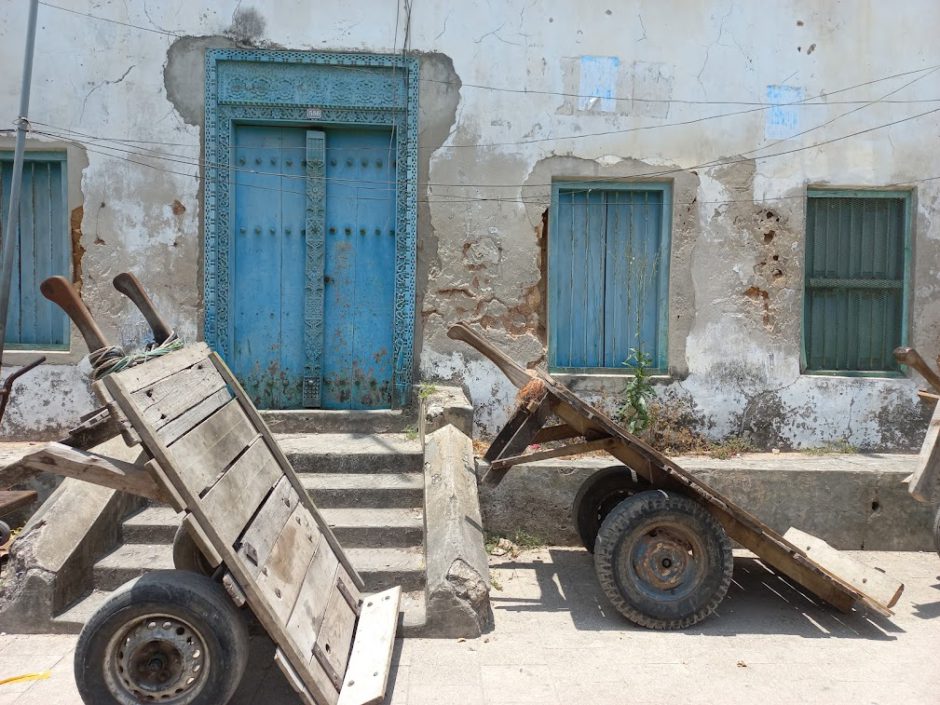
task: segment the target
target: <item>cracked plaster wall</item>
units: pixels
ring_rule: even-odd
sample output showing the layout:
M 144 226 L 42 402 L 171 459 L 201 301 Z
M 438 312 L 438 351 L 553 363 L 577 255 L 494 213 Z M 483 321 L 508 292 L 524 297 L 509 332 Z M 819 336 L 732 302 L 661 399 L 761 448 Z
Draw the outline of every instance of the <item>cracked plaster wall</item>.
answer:
M 940 351 L 940 262 L 935 221 L 940 203 L 940 181 L 916 182 L 940 174 L 940 160 L 923 147 L 937 133 L 936 113 L 843 140 L 837 138 L 930 110 L 931 103 L 839 102 L 936 98 L 937 75 L 924 71 L 843 91 L 839 90 L 929 65 L 940 7 L 927 0 L 899 4 L 792 1 L 773 4 L 660 2 L 415 5 L 410 20 L 389 3 L 282 3 L 275 7 L 237 2 L 156 4 L 132 0 L 98 6 L 91 12 L 159 31 L 147 32 L 42 8 L 31 113 L 54 131 L 168 143 L 147 146 L 173 153 L 172 162 L 133 156 L 156 169 L 125 161 L 127 145 L 74 135 L 88 152 L 80 183 L 83 202 L 80 235 L 83 292 L 108 335 L 127 345 L 143 340 L 146 328 L 109 286 L 114 273 L 134 269 L 187 340 L 200 335 L 202 301 L 200 184 L 202 72 L 198 53 L 207 46 L 244 45 L 339 51 L 401 51 L 407 32 L 410 50 L 434 56 L 422 63 L 422 88 L 417 347 L 421 377 L 455 380 L 469 388 L 481 431 L 492 431 L 505 419 L 515 392 L 491 364 L 445 336 L 447 324 L 471 319 L 496 343 L 529 366 L 545 360 L 544 215 L 551 178 L 636 177 L 659 171 L 675 185 L 670 285 L 669 378 L 660 382 L 660 393 L 689 403 L 702 429 L 717 437 L 747 432 L 766 445 L 807 446 L 844 438 L 859 447 L 908 448 L 919 444 L 925 414 L 914 393 L 921 380 L 801 376 L 799 362 L 805 188 L 808 184 L 864 188 L 906 183 L 915 190 L 911 341 L 930 360 Z M 92 404 L 73 358 L 52 366 L 21 386 L 6 431 L 65 425 Z M 25 6 L 16 6 L 0 20 L 0 47 L 8 66 L 21 61 Z M 765 101 L 770 85 L 821 98 L 781 113 L 739 104 Z M 612 405 L 623 379 L 611 376 L 568 380 L 590 398 Z M 17 104 L 18 71 L 0 75 L 0 122 L 10 125 Z M 59 380 L 54 391 L 42 383 L 51 375 Z M 513 91 L 484 91 L 480 86 L 505 86 Z

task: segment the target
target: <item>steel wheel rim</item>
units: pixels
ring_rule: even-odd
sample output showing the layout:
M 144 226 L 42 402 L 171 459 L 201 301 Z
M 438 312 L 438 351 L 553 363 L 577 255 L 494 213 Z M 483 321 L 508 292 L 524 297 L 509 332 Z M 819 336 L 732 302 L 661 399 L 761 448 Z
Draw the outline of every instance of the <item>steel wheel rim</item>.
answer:
M 185 705 L 193 700 L 202 690 L 206 683 L 211 665 L 202 634 L 188 622 L 175 616 L 152 614 L 136 618 L 128 623 L 112 637 L 107 646 L 105 654 L 105 678 L 111 692 L 122 705 L 138 705 L 142 702 L 165 703 L 169 705 Z
M 704 579 L 706 574 L 705 543 L 697 533 L 682 523 L 663 519 L 655 519 L 643 523 L 622 540 L 618 558 L 618 570 L 623 580 L 622 584 L 631 585 L 646 598 L 659 602 L 676 602 L 687 598 L 695 592 Z

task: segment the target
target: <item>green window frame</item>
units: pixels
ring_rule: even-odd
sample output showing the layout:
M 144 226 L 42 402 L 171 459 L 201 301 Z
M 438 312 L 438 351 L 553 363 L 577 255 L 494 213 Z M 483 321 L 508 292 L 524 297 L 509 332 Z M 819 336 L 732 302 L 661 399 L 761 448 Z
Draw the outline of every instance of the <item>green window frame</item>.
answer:
M 911 244 L 912 192 L 908 190 L 859 190 L 811 189 L 807 191 L 804 290 L 801 360 L 803 373 L 849 376 L 901 376 L 901 371 L 893 355 L 893 348 L 906 344 L 908 333 Z

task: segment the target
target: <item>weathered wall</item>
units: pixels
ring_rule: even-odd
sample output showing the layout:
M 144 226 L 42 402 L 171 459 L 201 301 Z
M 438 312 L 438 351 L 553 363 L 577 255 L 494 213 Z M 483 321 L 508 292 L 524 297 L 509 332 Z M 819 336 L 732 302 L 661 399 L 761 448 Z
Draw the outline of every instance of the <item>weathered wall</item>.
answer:
M 940 351 L 940 269 L 936 229 L 940 184 L 940 161 L 928 148 L 938 128 L 937 114 L 904 120 L 935 108 L 940 73 L 928 71 L 940 6 L 929 0 L 896 3 L 793 0 L 779 3 L 689 2 L 415 4 L 411 15 L 389 3 L 156 3 L 129 2 L 92 5 L 76 1 L 67 7 L 145 28 L 106 23 L 42 6 L 33 94 L 34 140 L 62 139 L 69 130 L 88 158 L 81 172 L 81 284 L 106 333 L 127 345 L 145 338 L 142 322 L 109 286 L 117 271 L 134 269 L 186 339 L 199 337 L 202 310 L 200 160 L 203 80 L 201 54 L 206 47 L 238 44 L 318 50 L 393 52 L 407 46 L 422 55 L 417 343 L 421 376 L 464 383 L 478 409 L 479 429 L 491 432 L 503 419 L 515 393 L 492 365 L 445 337 L 447 324 L 466 318 L 526 365 L 545 361 L 544 217 L 552 178 L 623 177 L 669 179 L 674 187 L 670 296 L 669 377 L 661 381 L 662 394 L 685 402 L 702 428 L 715 437 L 748 433 L 759 444 L 801 447 L 841 439 L 862 447 L 899 448 L 919 445 L 925 415 L 913 392 L 920 380 L 801 376 L 799 361 L 805 186 L 872 187 L 908 185 L 915 190 L 913 307 L 910 341 L 931 359 Z M 3 430 L 20 434 L 67 424 L 92 402 L 72 359 L 48 366 L 22 385 Z M 16 4 L 0 21 L 0 49 L 6 66 L 19 65 L 26 4 Z M 590 397 L 614 405 L 624 378 L 613 375 L 567 380 Z M 0 124 L 11 124 L 18 96 L 18 71 L 0 75 Z M 813 97 L 809 104 L 767 111 L 768 86 L 787 85 L 784 103 Z M 599 74 L 584 70 L 583 56 L 617 57 Z M 601 82 L 618 98 L 581 98 Z

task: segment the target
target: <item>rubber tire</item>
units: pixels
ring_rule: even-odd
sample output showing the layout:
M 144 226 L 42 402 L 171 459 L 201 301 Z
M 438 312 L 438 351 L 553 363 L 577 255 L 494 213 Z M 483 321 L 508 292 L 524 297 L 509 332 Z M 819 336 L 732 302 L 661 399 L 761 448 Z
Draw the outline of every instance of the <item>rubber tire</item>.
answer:
M 572 505 L 572 518 L 583 545 L 589 552 L 593 553 L 597 534 L 604 519 L 623 499 L 650 488 L 649 483 L 639 476 L 631 469 L 623 465 L 616 465 L 599 470 L 582 483 Z
M 10 538 L 11 534 L 11 529 L 8 524 L 0 520 L 0 547 L 6 544 Z
M 156 612 L 185 620 L 201 633 L 210 664 L 207 680 L 201 692 L 188 705 L 224 705 L 233 696 L 243 676 L 249 655 L 248 636 L 244 620 L 222 587 L 208 578 L 190 572 L 158 569 L 122 585 L 88 621 L 79 636 L 74 655 L 74 674 L 79 693 L 85 705 L 122 705 L 111 692 L 104 677 L 104 664 L 107 646 L 111 638 L 137 617 Z
M 936 552 L 940 555 L 940 506 L 938 506 L 937 511 L 934 517 L 933 528 L 933 534 L 934 544 Z
M 727 592 L 733 572 L 733 560 L 731 543 L 721 525 L 702 504 L 688 497 L 672 492 L 653 490 L 639 493 L 622 501 L 605 519 L 598 534 L 595 546 L 595 570 L 601 586 L 613 606 L 626 618 L 637 625 L 652 629 L 669 630 L 686 628 L 704 619 L 714 611 Z M 659 600 L 643 593 L 641 588 L 619 570 L 620 558 L 625 551 L 629 556 L 629 546 L 623 545 L 632 532 L 659 519 L 667 519 L 680 524 L 703 542 L 703 575 L 694 590 L 680 601 Z
M 173 540 L 173 565 L 178 570 L 191 572 L 205 576 L 212 576 L 215 570 L 198 546 L 185 526 L 181 524 L 178 528 Z

